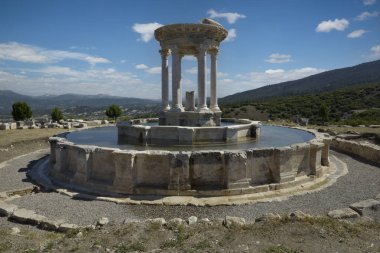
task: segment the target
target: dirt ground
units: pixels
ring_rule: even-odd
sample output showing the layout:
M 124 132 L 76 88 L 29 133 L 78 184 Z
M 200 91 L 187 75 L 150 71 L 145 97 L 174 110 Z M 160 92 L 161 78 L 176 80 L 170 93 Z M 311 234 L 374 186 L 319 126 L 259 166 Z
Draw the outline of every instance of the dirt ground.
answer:
M 117 253 L 128 252 L 261 252 L 265 253 L 328 252 L 380 252 L 380 223 L 359 223 L 355 224 L 319 217 L 308 218 L 303 220 L 295 220 L 283 217 L 279 219 L 241 226 L 236 226 L 228 229 L 219 222 L 215 221 L 210 224 L 200 223 L 191 226 L 187 225 L 171 226 L 166 225 L 162 226 L 158 223 L 130 223 L 116 226 L 110 225 L 94 230 L 85 229 L 65 234 L 43 231 L 21 225 L 21 231 L 18 235 L 10 235 L 11 227 L 7 225 L 0 228 L 0 252 L 113 252 Z M 9 224 L 14 227 L 19 225 Z
M 252 252 L 275 253 L 318 252 L 380 252 L 380 224 L 372 221 L 352 222 L 334 220 L 326 217 L 311 217 L 300 220 L 283 215 L 283 218 L 241 226 L 235 226 L 228 229 L 217 220 L 210 223 L 198 223 L 192 226 L 184 225 L 161 225 L 157 223 L 131 223 L 120 225 L 109 224 L 96 230 L 84 229 L 68 233 L 59 233 L 40 230 L 34 227 L 10 222 L 0 216 L 0 252 L 113 252 L 117 253 L 128 252 Z M 48 148 L 47 138 L 64 130 L 60 129 L 37 129 L 35 130 L 0 131 L 0 162 L 42 148 Z M 15 231 L 16 226 L 21 232 Z

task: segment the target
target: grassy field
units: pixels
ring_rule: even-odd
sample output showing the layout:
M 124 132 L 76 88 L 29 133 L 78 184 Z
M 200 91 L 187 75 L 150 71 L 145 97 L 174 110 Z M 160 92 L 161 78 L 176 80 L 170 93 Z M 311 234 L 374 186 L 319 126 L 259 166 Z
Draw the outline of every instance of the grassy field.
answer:
M 68 131 L 64 129 L 53 129 L 49 128 L 47 129 L 35 129 L 13 130 L 4 130 L 0 131 L 0 162 L 3 162 L 17 156 L 29 153 L 39 149 L 49 148 L 48 138 L 57 134 Z

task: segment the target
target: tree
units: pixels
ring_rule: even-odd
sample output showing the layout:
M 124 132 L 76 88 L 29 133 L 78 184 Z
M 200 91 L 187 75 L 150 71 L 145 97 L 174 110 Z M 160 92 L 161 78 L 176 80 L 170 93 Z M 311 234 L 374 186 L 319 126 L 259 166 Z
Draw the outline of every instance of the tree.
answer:
M 63 115 L 62 111 L 58 108 L 56 107 L 52 110 L 51 117 L 53 121 L 58 121 L 64 118 Z
M 325 105 L 327 104 L 322 104 L 320 108 L 319 115 L 323 122 L 324 123 L 328 122 L 329 118 L 329 108 Z
M 14 120 L 17 121 L 22 121 L 26 119 L 28 119 L 32 117 L 32 111 L 28 104 L 25 102 L 17 102 L 12 105 L 12 115 Z
M 122 111 L 121 107 L 115 104 L 113 104 L 109 107 L 108 107 L 105 113 L 109 118 L 114 118 L 115 122 L 117 118 L 117 117 L 121 116 L 122 112 Z

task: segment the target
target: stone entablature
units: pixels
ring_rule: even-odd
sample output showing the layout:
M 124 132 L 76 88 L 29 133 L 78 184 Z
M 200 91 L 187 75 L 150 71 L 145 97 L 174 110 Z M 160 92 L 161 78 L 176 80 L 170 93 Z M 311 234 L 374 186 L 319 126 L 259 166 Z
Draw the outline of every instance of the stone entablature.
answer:
M 93 192 L 107 194 L 127 194 L 180 195 L 205 196 L 239 195 L 280 189 L 312 181 L 324 173 L 323 166 L 329 166 L 328 151 L 331 140 L 315 132 L 316 138 L 308 142 L 280 148 L 253 148 L 245 150 L 215 151 L 211 150 L 197 151 L 176 151 L 154 150 L 140 151 L 82 145 L 72 143 L 63 138 L 55 137 L 50 138 L 51 149 L 50 166 L 49 172 L 54 181 L 59 184 L 68 184 L 72 187 L 84 189 L 88 192 Z
M 217 101 L 217 57 L 220 42 L 224 40 L 228 35 L 228 31 L 215 21 L 208 19 L 204 19 L 201 24 L 174 24 L 161 27 L 155 30 L 155 37 L 160 43 L 161 48 L 160 52 L 162 60 L 162 111 L 160 115 L 160 124 L 165 125 L 170 122 L 174 122 L 173 125 L 181 125 L 179 120 L 181 117 L 181 113 L 185 111 L 182 100 L 181 67 L 181 61 L 183 56 L 188 55 L 192 55 L 197 58 L 198 72 L 198 92 L 197 90 L 198 103 L 197 108 L 193 111 L 200 112 L 209 112 L 209 114 L 220 113 Z M 208 53 L 211 57 L 210 90 L 210 109 L 207 105 L 206 84 L 206 59 Z M 169 104 L 169 76 L 168 57 L 172 55 L 172 105 Z M 193 114 L 192 120 L 188 121 L 187 126 L 198 126 L 197 114 Z M 214 122 L 205 126 L 212 126 L 219 125 L 218 117 L 210 116 L 208 120 Z M 173 117 L 173 112 L 177 113 Z M 167 113 L 170 110 L 171 114 Z M 171 118 L 168 120 L 164 119 Z

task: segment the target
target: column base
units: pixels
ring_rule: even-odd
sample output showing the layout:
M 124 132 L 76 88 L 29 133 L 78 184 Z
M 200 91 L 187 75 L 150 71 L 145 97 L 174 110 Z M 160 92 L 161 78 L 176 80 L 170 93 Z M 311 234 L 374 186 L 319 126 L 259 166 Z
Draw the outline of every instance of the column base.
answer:
M 220 107 L 219 109 L 218 105 L 214 106 L 210 106 L 210 110 L 214 112 L 221 112 Z
M 203 112 L 185 111 L 183 112 L 179 111 L 175 111 L 169 110 L 171 111 L 161 112 L 159 118 L 159 125 L 174 126 L 193 126 L 197 127 L 210 126 L 220 126 L 221 112 L 213 112 L 210 110 Z

